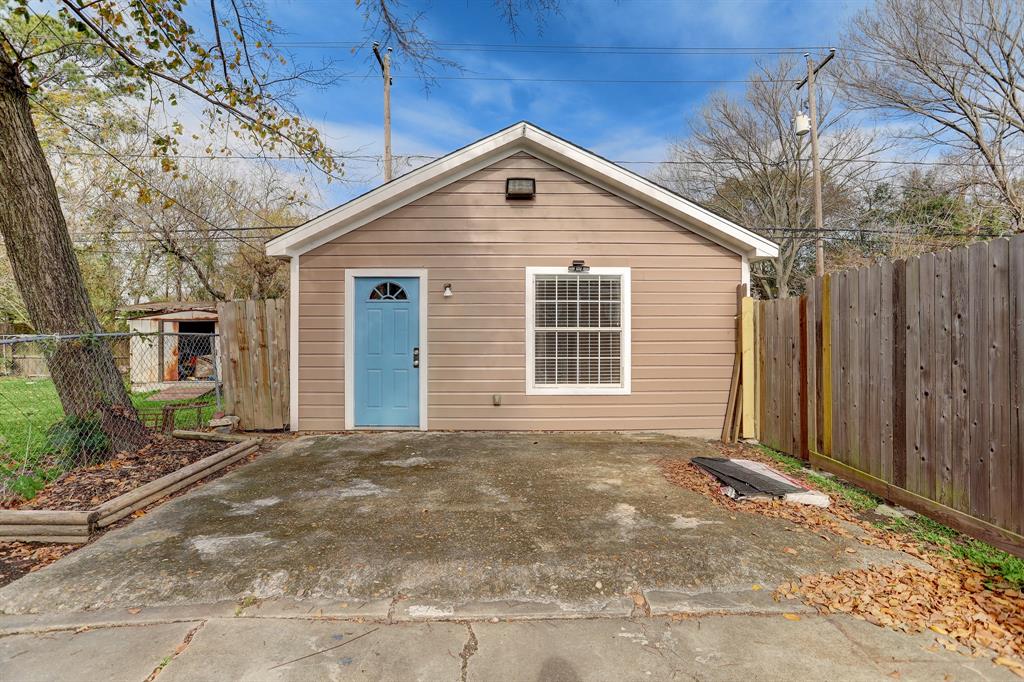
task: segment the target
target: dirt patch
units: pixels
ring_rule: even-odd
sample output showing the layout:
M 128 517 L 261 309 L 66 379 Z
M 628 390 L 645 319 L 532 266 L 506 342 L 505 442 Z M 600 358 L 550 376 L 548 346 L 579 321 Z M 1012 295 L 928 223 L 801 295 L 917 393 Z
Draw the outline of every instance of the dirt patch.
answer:
M 0 586 L 4 585 L 15 580 L 25 574 L 43 568 L 78 548 L 81 545 L 69 544 L 50 544 L 42 545 L 34 543 L 14 542 L 0 542 Z
M 10 501 L 4 507 L 10 509 L 87 510 L 111 499 L 224 449 L 229 443 L 173 438 L 155 435 L 148 444 L 133 452 L 120 452 L 106 462 L 73 470 L 62 475 L 50 483 L 29 501 Z
M 985 655 L 1024 678 L 1024 595 L 1017 587 L 984 572 L 973 562 L 944 554 L 941 548 L 874 525 L 867 516 L 841 496 L 833 494 L 830 509 L 788 504 L 780 501 L 751 500 L 738 502 L 722 494 L 718 481 L 686 460 L 668 459 L 658 461 L 668 481 L 705 495 L 714 503 L 739 512 L 754 513 L 784 519 L 811 528 L 827 541 L 830 534 L 856 538 L 861 544 L 901 551 L 927 564 L 931 569 L 905 563 L 805 576 L 798 581 L 783 583 L 775 593 L 775 599 L 799 599 L 824 614 L 845 613 L 883 627 L 906 632 L 934 631 L 939 637 L 937 646 L 974 655 Z M 751 447 L 723 446 L 723 456 L 753 459 L 776 467 L 778 463 Z M 805 478 L 802 482 L 807 488 L 818 488 Z

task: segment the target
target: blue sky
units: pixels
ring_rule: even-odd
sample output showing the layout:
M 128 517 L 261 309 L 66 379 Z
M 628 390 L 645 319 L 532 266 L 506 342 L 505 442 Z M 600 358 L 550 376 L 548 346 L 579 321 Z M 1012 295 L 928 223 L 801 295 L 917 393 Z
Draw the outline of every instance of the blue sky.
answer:
M 441 155 L 520 119 L 528 120 L 614 160 L 663 161 L 670 141 L 685 135 L 687 119 L 711 92 L 722 88 L 742 91 L 742 83 L 672 84 L 542 83 L 531 78 L 627 80 L 743 80 L 759 57 L 751 55 L 661 55 L 451 51 L 443 54 L 462 64 L 461 76 L 511 78 L 527 80 L 439 80 L 427 91 L 411 65 L 396 55 L 393 91 L 393 147 L 396 155 Z M 404 10 L 411 14 L 422 12 L 422 31 L 438 43 L 708 48 L 795 47 L 834 45 L 846 19 L 865 4 L 858 0 L 811 0 L 778 2 L 767 0 L 562 0 L 562 14 L 546 15 L 540 31 L 532 16 L 521 17 L 521 34 L 512 35 L 489 0 L 405 0 Z M 377 65 L 369 49 L 355 52 L 341 46 L 289 47 L 298 60 L 314 62 L 330 56 L 348 76 L 326 91 L 307 89 L 296 100 L 304 115 L 322 128 L 336 151 L 375 156 L 382 153 L 381 84 Z M 352 0 L 267 0 L 268 16 L 289 33 L 279 43 L 360 41 L 366 36 L 361 13 Z M 376 162 L 348 162 L 349 182 L 327 188 L 322 200 L 328 206 L 358 194 L 381 182 Z M 631 166 L 641 174 L 654 169 L 652 163 Z M 439 74 L 460 75 L 456 70 Z

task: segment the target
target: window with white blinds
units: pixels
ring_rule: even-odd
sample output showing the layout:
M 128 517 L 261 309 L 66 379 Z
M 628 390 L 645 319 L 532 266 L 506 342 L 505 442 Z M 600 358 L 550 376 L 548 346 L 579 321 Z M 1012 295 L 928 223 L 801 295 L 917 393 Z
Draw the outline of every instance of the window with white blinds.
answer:
M 565 269 L 529 268 L 528 273 L 528 342 L 530 346 L 528 391 L 539 393 L 621 393 L 629 392 L 628 369 L 629 268 L 595 268 L 585 273 L 567 273 Z

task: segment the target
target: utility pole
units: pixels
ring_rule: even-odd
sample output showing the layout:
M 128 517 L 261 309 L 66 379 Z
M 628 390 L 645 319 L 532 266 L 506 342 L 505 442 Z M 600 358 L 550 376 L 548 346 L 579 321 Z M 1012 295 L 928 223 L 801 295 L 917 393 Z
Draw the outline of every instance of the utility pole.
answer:
M 382 58 L 379 48 L 379 43 L 373 42 L 373 51 L 381 67 L 384 86 L 384 157 L 383 161 L 385 182 L 389 182 L 392 178 L 393 171 L 391 141 L 391 117 L 390 98 L 391 78 L 390 71 L 392 47 L 387 48 L 386 52 Z
M 831 48 L 828 55 L 819 63 L 815 65 L 809 53 L 804 54 L 807 64 L 807 76 L 796 85 L 795 89 L 798 90 L 806 83 L 808 87 L 808 112 L 809 116 L 814 190 L 814 202 L 816 237 L 816 276 L 824 276 L 823 224 L 822 187 L 818 139 L 818 120 L 816 108 L 816 97 L 815 78 L 817 74 L 835 55 L 835 48 Z

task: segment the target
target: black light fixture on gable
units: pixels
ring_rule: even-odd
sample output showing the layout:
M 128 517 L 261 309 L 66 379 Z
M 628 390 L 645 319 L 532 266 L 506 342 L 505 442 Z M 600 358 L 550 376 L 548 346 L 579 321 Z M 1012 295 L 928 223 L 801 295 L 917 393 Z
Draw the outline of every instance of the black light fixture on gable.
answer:
M 506 179 L 506 199 L 534 199 L 536 191 L 536 184 L 534 178 L 511 177 Z
M 571 264 L 568 269 L 569 272 L 577 273 L 581 273 L 589 271 L 590 267 L 586 265 L 584 260 L 573 260 Z

